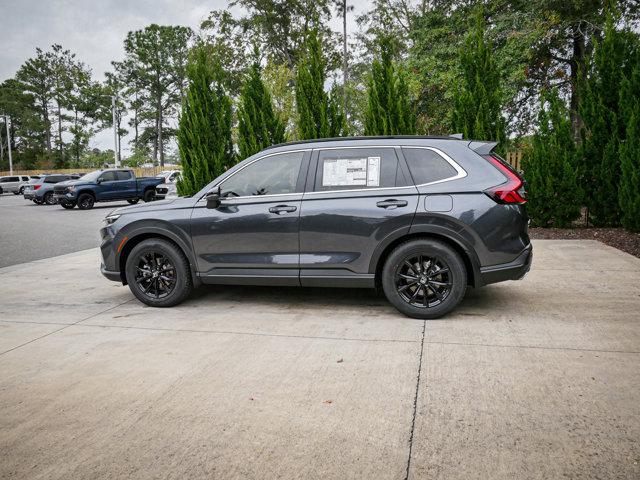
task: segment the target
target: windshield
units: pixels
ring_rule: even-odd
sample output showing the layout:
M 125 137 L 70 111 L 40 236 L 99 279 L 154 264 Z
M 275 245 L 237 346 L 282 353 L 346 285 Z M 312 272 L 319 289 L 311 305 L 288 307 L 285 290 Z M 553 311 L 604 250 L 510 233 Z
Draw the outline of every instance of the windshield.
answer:
M 79 180 L 92 182 L 97 180 L 97 179 L 102 173 L 101 169 L 97 171 L 94 171 L 86 174 L 82 176 Z

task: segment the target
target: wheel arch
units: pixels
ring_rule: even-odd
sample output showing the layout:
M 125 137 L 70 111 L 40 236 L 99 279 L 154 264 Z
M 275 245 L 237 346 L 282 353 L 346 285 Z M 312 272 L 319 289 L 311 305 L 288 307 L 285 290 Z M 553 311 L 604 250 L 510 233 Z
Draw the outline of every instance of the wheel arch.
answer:
M 467 284 L 476 287 L 480 286 L 480 272 L 479 261 L 472 249 L 465 245 L 464 241 L 455 237 L 453 233 L 424 229 L 426 230 L 409 232 L 390 239 L 382 245 L 372 259 L 370 271 L 375 272 L 375 283 L 377 288 L 381 288 L 381 275 L 382 269 L 386 260 L 392 251 L 400 244 L 409 241 L 419 239 L 432 239 L 440 241 L 454 249 L 462 257 L 467 273 Z
M 123 285 L 127 284 L 125 268 L 127 258 L 135 246 L 145 240 L 155 238 L 167 241 L 175 245 L 186 257 L 189 263 L 190 271 L 194 286 L 200 285 L 199 278 L 196 271 L 196 264 L 191 250 L 186 242 L 178 235 L 170 230 L 157 228 L 153 228 L 138 229 L 133 232 L 123 234 L 123 239 L 125 239 L 121 249 L 117 254 L 116 263 L 118 267 Z

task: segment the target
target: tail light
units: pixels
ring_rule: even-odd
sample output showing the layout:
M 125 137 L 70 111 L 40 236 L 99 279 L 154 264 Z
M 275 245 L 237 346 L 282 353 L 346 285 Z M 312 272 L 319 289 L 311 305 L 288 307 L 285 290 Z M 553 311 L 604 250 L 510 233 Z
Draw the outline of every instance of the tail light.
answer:
M 487 160 L 503 174 L 507 178 L 507 182 L 490 188 L 483 192 L 493 199 L 498 203 L 505 204 L 522 204 L 526 203 L 524 184 L 522 180 L 513 169 L 495 155 L 491 154 L 483 157 Z
M 39 184 L 35 184 L 33 187 L 34 190 L 37 190 L 43 185 Z

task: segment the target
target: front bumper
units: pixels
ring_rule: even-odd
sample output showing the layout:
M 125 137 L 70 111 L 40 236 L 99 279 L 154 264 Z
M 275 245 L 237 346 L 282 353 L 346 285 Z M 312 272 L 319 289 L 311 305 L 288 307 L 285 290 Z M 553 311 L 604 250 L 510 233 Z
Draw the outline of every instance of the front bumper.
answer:
M 119 271 L 107 270 L 107 269 L 103 262 L 100 267 L 100 270 L 103 276 L 112 281 L 122 282 L 121 276 Z
M 529 271 L 531 267 L 533 256 L 532 247 L 530 243 L 517 258 L 511 262 L 504 264 L 494 265 L 480 268 L 480 284 L 485 285 L 510 280 L 518 280 L 523 278 Z
M 76 198 L 74 194 L 70 193 L 63 194 L 57 193 L 55 193 L 53 197 L 57 204 L 58 203 L 72 203 L 76 201 Z

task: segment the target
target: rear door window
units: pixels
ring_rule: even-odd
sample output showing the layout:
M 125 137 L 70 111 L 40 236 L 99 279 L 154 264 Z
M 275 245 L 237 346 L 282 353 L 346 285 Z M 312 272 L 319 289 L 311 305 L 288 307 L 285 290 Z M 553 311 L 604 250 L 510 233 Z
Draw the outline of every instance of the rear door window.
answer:
M 319 150 L 315 184 L 315 191 L 386 188 L 400 186 L 405 184 L 394 148 L 370 148 L 344 148 Z
M 132 176 L 132 172 L 128 171 L 118 171 L 114 173 L 116 173 L 116 176 L 117 180 L 131 180 Z
M 457 176 L 458 172 L 451 164 L 435 151 L 425 148 L 419 148 L 403 147 L 402 151 L 414 181 L 416 185 L 426 184 L 440 181 Z

